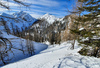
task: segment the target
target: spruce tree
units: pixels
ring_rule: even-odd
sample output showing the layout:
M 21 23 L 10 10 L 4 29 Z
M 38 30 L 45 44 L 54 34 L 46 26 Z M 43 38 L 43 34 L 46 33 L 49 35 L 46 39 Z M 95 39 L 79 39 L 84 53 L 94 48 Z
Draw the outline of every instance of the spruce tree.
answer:
M 77 35 L 77 39 L 79 42 L 81 46 L 82 44 L 83 48 L 93 47 L 92 48 L 94 49 L 94 53 L 92 55 L 96 57 L 99 57 L 97 55 L 99 51 L 97 50 L 100 50 L 100 0 L 78 0 L 78 2 L 82 5 L 77 7 L 79 13 L 79 17 L 77 19 L 76 18 L 74 23 L 76 27 L 73 29 L 71 29 L 71 32 L 76 35 Z M 86 54 L 85 54 L 83 55 L 88 55 Z

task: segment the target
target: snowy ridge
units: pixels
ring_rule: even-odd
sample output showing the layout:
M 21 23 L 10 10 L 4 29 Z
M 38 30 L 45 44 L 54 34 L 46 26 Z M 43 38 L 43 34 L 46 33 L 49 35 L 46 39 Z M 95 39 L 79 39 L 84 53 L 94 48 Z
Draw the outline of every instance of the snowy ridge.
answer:
M 16 18 L 20 18 L 28 22 L 32 22 L 36 21 L 36 19 L 32 17 L 32 16 L 25 12 L 21 11 L 17 13 L 15 13 L 12 15 Z
M 19 32 L 21 32 L 23 28 L 23 31 L 26 27 L 27 28 L 33 24 L 37 19 L 33 18 L 32 16 L 25 12 L 21 11 L 16 13 L 15 13 L 11 15 L 4 13 L 0 14 L 0 30 L 3 30 L 4 32 L 5 29 L 3 25 L 2 21 L 4 21 L 6 26 L 10 31 L 12 33 L 13 28 L 16 32 L 16 30 L 17 28 Z
M 62 17 L 61 19 L 54 16 L 55 15 L 51 15 L 48 13 L 44 15 L 39 19 L 46 19 L 44 20 L 48 21 L 49 24 L 53 24 L 55 20 L 56 21 L 62 21 L 63 19 Z

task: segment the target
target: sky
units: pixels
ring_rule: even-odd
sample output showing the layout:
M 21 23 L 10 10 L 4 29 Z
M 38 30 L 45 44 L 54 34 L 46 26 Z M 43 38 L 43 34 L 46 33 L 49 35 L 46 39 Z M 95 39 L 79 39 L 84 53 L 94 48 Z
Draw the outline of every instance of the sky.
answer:
M 8 0 L 11 2 L 6 2 L 6 0 L 1 0 L 1 2 L 3 2 L 5 4 L 10 6 L 10 10 L 8 10 L 4 8 L 0 7 L 0 13 L 5 12 L 6 13 L 10 13 L 11 14 L 15 12 L 24 11 L 28 13 L 33 16 L 33 17 L 38 18 L 47 13 L 54 15 L 59 18 L 61 18 L 67 15 L 69 15 L 69 12 L 68 14 L 67 9 L 71 10 L 73 5 L 75 4 L 75 0 L 70 0 L 72 1 L 66 0 L 21 0 L 24 2 L 29 5 L 31 6 L 27 7 L 24 6 L 20 5 L 19 5 L 11 0 Z

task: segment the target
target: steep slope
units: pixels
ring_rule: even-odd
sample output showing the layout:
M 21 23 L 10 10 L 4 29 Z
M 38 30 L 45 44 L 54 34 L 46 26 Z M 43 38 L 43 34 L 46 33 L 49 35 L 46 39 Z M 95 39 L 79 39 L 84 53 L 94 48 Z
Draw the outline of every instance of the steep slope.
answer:
M 27 28 L 33 24 L 37 19 L 33 18 L 32 16 L 25 12 L 21 11 L 16 13 L 15 13 L 11 15 L 4 13 L 0 14 L 0 30 L 3 30 L 4 32 L 4 30 L 9 32 L 10 33 L 14 33 L 15 31 L 15 34 L 18 30 L 20 33 L 23 29 L 24 31 L 26 27 Z M 4 25 L 5 25 L 5 26 L 4 27 Z

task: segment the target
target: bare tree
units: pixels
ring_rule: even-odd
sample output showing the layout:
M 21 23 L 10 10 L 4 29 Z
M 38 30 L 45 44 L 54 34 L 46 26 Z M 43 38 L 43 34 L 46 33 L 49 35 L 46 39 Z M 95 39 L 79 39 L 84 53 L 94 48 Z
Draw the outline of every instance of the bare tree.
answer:
M 32 40 L 31 42 L 32 39 L 30 33 L 30 28 L 28 31 L 28 35 L 26 37 L 26 46 L 29 56 L 31 56 L 35 54 L 34 49 L 35 51 L 34 47 L 34 44 Z M 30 39 L 31 39 L 31 40 L 30 41 Z
M 12 45 L 12 43 L 6 38 L 4 38 L 0 37 L 0 61 L 1 59 L 4 65 L 8 63 L 9 63 L 9 62 L 12 58 L 9 57 L 9 52 L 13 54 L 14 56 L 12 49 L 11 51 Z M 6 58 L 6 59 L 5 60 L 5 58 Z

